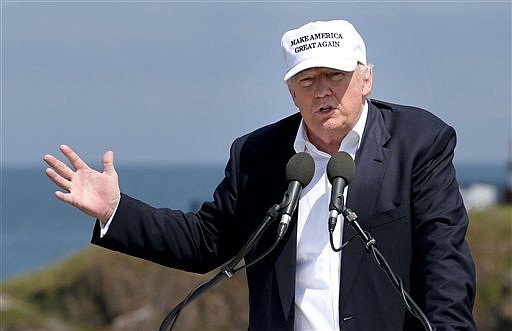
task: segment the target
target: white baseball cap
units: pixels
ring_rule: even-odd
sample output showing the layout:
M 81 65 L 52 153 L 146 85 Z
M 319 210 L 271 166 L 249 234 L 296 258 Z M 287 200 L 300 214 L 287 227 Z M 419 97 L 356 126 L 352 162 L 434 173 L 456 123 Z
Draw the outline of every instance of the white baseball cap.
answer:
M 352 24 L 344 20 L 334 20 L 332 21 L 319 21 L 308 23 L 296 29 L 286 32 L 281 39 L 281 44 L 287 67 L 284 79 L 286 81 L 293 76 L 303 70 L 314 67 L 326 67 L 346 71 L 354 71 L 358 63 L 366 64 L 366 49 L 363 39 L 355 29 Z

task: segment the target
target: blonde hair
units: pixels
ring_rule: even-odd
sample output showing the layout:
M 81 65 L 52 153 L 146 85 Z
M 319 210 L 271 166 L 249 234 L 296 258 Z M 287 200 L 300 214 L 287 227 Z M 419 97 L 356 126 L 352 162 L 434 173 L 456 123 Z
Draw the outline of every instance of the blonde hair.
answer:
M 373 78 L 373 71 L 374 65 L 370 63 L 366 65 L 363 64 L 359 62 L 356 68 L 358 77 L 361 82 L 368 79 Z M 371 93 L 371 86 L 367 96 L 368 97 Z
M 363 80 L 367 79 L 371 76 L 373 76 L 373 69 L 374 65 L 370 63 L 366 65 L 362 64 L 363 63 L 358 63 L 357 68 L 356 68 L 358 72 L 359 78 Z

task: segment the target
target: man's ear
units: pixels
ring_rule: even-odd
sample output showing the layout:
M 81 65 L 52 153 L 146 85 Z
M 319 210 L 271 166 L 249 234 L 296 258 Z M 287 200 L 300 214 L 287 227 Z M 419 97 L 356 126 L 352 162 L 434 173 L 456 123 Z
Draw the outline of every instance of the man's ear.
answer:
M 366 76 L 363 80 L 362 78 L 362 94 L 365 98 L 370 95 L 372 89 L 373 81 L 373 75 L 370 71 Z M 370 70 L 372 69 L 367 69 Z

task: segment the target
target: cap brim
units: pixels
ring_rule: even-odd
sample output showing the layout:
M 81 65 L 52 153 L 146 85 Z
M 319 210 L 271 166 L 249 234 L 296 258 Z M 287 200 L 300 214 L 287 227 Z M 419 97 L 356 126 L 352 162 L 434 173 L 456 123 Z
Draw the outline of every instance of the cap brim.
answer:
M 311 57 L 313 58 L 306 59 L 302 61 L 293 67 L 286 73 L 284 77 L 285 82 L 298 73 L 304 70 L 315 67 L 325 67 L 349 72 L 354 71 L 357 66 L 357 60 L 352 60 L 335 57 Z

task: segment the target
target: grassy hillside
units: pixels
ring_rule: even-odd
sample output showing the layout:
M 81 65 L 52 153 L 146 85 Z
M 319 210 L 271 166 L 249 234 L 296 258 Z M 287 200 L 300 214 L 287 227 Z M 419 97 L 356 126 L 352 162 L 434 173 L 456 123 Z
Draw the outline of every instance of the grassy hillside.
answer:
M 79 254 L 40 272 L 10 280 L 3 284 L 2 293 L 7 304 L 2 305 L 2 331 L 39 329 L 62 330 L 157 330 L 164 316 L 198 284 L 213 275 L 197 275 L 169 269 L 152 263 L 95 247 L 91 247 Z M 245 277 L 239 273 L 235 277 L 226 280 L 207 292 L 185 309 L 177 324 L 178 330 L 245 330 L 247 323 Z
M 42 271 L 8 280 L 2 284 L 0 305 L 1 317 L 0 331 L 23 330 L 63 330 L 78 331 L 97 330 L 101 331 L 124 330 L 157 330 L 163 318 L 192 288 L 213 275 L 202 276 L 168 269 L 152 263 L 95 247 L 92 247 Z M 506 292 L 506 284 L 512 287 L 512 206 L 508 205 L 470 213 L 471 224 L 468 233 L 468 240 L 477 265 L 478 277 L 478 288 L 475 315 L 480 331 L 511 330 L 512 311 L 511 294 Z M 244 273 L 239 273 L 233 278 L 224 280 L 186 308 L 179 320 L 176 330 L 245 330 L 247 326 L 247 293 Z
M 475 316 L 481 331 L 490 330 L 512 330 L 512 204 L 479 211 L 470 212 L 470 226 L 468 230 L 467 238 L 477 267 L 477 298 L 475 308 Z

